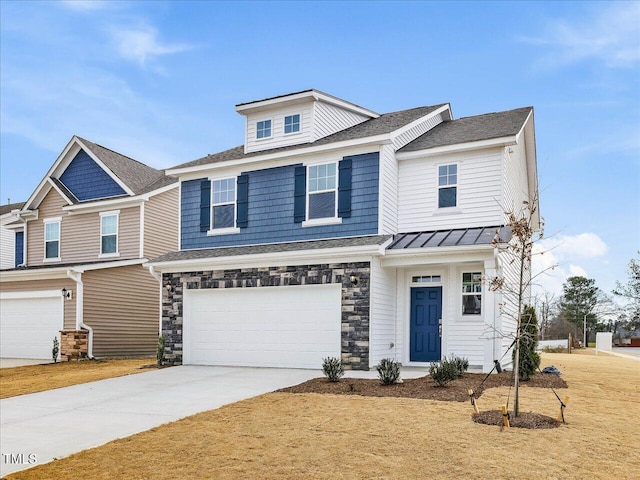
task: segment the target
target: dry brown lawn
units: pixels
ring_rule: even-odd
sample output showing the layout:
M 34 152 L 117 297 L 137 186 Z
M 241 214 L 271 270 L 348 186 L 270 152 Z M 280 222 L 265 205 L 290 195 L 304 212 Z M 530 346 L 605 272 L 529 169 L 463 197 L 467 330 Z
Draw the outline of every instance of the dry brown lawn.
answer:
M 0 398 L 5 398 L 84 383 L 146 371 L 141 369 L 142 365 L 154 364 L 155 358 L 138 358 L 136 359 L 114 359 L 95 361 L 73 361 L 61 363 L 28 366 L 0 369 Z
M 471 404 L 421 399 L 310 394 L 272 393 L 200 414 L 12 475 L 10 479 L 48 479 L 75 478 L 80 471 L 85 478 L 102 479 L 387 479 L 613 479 L 637 479 L 639 475 L 638 436 L 640 429 L 640 362 L 605 355 L 575 354 L 543 354 L 543 366 L 553 364 L 561 370 L 570 388 L 561 391 L 571 398 L 566 413 L 567 424 L 552 430 L 502 429 L 471 422 Z M 521 392 L 521 408 L 556 417 L 559 408 L 558 401 L 549 389 L 523 388 Z M 504 402 L 508 387 L 487 389 L 479 400 L 481 409 L 494 409 Z

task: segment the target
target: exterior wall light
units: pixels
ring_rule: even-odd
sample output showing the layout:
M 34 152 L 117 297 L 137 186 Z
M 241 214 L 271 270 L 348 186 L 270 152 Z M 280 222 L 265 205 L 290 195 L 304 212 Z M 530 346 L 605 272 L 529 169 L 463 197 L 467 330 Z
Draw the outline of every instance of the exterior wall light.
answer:
M 357 286 L 358 284 L 358 277 L 355 275 L 351 275 L 349 278 L 352 286 Z
M 62 293 L 62 297 L 68 300 L 70 300 L 72 297 L 72 291 L 65 288 L 63 288 L 61 292 Z

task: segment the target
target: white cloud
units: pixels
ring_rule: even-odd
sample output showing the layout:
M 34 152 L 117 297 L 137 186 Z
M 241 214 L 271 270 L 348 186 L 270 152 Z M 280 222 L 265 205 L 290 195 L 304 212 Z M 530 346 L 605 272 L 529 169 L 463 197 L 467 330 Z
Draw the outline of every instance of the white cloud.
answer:
M 175 43 L 163 43 L 158 38 L 158 33 L 155 28 L 148 26 L 144 26 L 137 28 L 112 28 L 110 32 L 115 43 L 116 48 L 120 56 L 125 59 L 136 63 L 144 67 L 151 58 L 183 52 L 195 48 L 191 45 Z
M 547 47 L 548 51 L 540 63 L 544 66 L 559 66 L 580 62 L 586 60 L 595 60 L 599 61 L 608 67 L 617 68 L 631 68 L 637 66 L 640 62 L 640 44 L 638 40 L 640 33 L 640 2 L 621 2 L 607 4 L 601 9 L 593 10 L 591 18 L 580 21 L 555 20 L 549 23 L 541 36 L 521 37 L 522 41 L 535 45 Z
M 110 4 L 113 5 L 113 2 L 109 2 L 105 0 L 60 0 L 60 4 L 64 7 L 73 10 L 83 12 L 87 12 L 101 10 L 105 9 L 110 7 Z
M 588 264 L 596 259 L 604 257 L 608 252 L 608 248 L 604 241 L 596 234 L 587 232 L 575 235 L 560 235 L 540 241 L 535 245 L 532 266 L 533 275 L 540 275 L 534 280 L 535 286 L 534 291 L 547 291 L 558 295 L 562 293 L 562 285 L 569 276 L 582 276 L 589 277 L 588 270 Z

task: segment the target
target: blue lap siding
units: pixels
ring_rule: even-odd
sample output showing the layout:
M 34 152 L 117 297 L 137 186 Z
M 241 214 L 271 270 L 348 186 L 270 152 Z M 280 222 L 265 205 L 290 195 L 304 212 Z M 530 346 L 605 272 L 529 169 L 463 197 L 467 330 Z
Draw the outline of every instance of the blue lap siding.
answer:
M 248 220 L 247 227 L 240 229 L 240 233 L 227 235 L 209 236 L 200 230 L 200 183 L 203 179 L 190 180 L 182 183 L 181 206 L 181 249 L 206 248 L 280 242 L 373 234 L 378 234 L 378 204 L 379 156 L 377 152 L 352 157 L 352 178 L 351 217 L 342 219 L 342 224 L 311 227 L 302 227 L 301 223 L 294 223 L 294 211 L 295 165 L 245 172 L 249 177 L 249 185 Z
M 59 179 L 76 197 L 80 201 L 112 197 L 126 194 L 126 192 L 82 149 L 74 158 Z

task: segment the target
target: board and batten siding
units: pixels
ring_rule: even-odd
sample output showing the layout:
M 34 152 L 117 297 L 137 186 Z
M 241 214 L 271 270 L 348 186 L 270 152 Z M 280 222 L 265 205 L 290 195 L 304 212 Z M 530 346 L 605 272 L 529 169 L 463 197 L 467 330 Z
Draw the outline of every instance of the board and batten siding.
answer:
M 312 103 L 307 103 L 254 113 L 252 113 L 246 116 L 246 138 L 245 143 L 246 147 L 245 152 L 251 152 L 265 150 L 286 146 L 312 142 L 313 138 L 312 134 L 313 128 L 313 110 Z M 284 134 L 284 116 L 300 114 L 300 131 L 289 134 Z M 271 120 L 271 136 L 266 138 L 256 139 L 257 122 L 264 120 Z
M 98 357 L 121 356 L 139 356 L 154 355 L 157 345 L 159 325 L 159 309 L 160 295 L 158 281 L 141 265 L 87 271 L 82 276 L 84 287 L 84 323 L 90 326 L 94 332 L 93 354 Z
M 314 102 L 313 107 L 314 111 L 313 132 L 313 141 L 323 138 L 332 134 L 363 122 L 370 119 L 371 117 L 360 114 L 322 102 Z
M 76 321 L 76 284 L 72 279 L 60 278 L 62 279 L 35 280 L 3 282 L 0 287 L 2 293 L 15 292 L 30 292 L 56 290 L 62 291 L 63 288 L 72 291 L 72 298 L 64 301 L 64 329 L 75 329 Z
M 398 232 L 411 232 L 459 228 L 468 228 L 501 224 L 504 216 L 501 204 L 502 196 L 501 188 L 502 184 L 502 149 L 486 149 L 482 150 L 399 161 L 398 210 Z M 438 209 L 438 165 L 458 164 L 457 207 L 449 209 Z
M 179 197 L 179 190 L 177 187 L 152 197 L 144 205 L 144 235 L 143 256 L 150 259 L 161 255 L 168 252 L 178 250 Z
M 371 286 L 370 309 L 370 367 L 374 367 L 384 358 L 392 358 L 401 361 L 397 354 L 398 349 L 396 337 L 396 268 L 382 268 L 378 257 L 373 257 L 371 263 Z
M 27 235 L 28 249 L 28 265 L 32 266 L 45 264 L 52 265 L 56 262 L 44 262 L 44 220 L 48 218 L 61 217 L 60 238 L 60 257 L 62 263 L 74 263 L 94 261 L 99 260 L 101 244 L 100 233 L 100 216 L 98 212 L 71 215 L 61 209 L 67 204 L 55 190 L 51 189 L 42 202 L 39 207 L 38 219 L 29 222 Z M 119 209 L 118 242 L 118 251 L 121 255 L 115 259 L 130 259 L 139 257 L 140 235 L 140 219 L 139 206 Z M 112 207 L 105 210 L 112 211 Z

